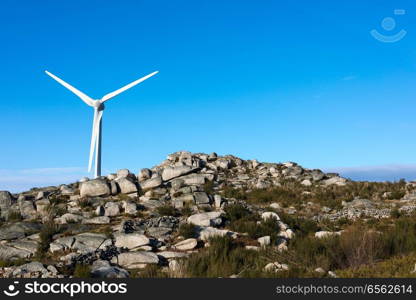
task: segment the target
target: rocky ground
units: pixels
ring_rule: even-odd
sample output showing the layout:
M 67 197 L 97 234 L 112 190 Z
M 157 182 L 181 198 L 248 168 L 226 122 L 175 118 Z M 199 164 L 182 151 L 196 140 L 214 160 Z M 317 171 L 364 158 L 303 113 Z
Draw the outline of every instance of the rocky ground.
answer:
M 142 169 L 137 175 L 124 168 L 113 174 L 93 180 L 86 178 L 72 184 L 34 189 L 18 194 L 0 191 L 1 228 L 0 233 L 0 277 L 97 277 L 101 278 L 148 277 L 231 277 L 378 276 L 370 270 L 382 270 L 386 276 L 411 276 L 414 268 L 413 257 L 416 247 L 416 224 L 413 220 L 413 212 L 416 208 L 415 186 L 412 182 L 380 183 L 354 182 L 333 174 L 303 168 L 295 163 L 261 163 L 255 160 L 245 160 L 229 155 L 178 152 L 169 155 L 165 161 L 150 169 Z M 396 265 L 395 272 L 390 265 L 391 260 Z M 402 234 L 406 237 L 406 241 L 399 239 Z

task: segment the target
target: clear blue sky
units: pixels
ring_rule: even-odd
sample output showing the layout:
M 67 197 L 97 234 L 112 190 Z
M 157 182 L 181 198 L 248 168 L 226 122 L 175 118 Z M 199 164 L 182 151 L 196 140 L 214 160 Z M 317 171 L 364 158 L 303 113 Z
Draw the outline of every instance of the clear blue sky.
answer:
M 362 166 L 380 169 L 406 169 L 408 179 L 416 179 L 416 60 L 415 23 L 416 5 L 414 1 L 293 1 L 289 0 L 269 1 L 90 1 L 25 1 L 3 0 L 0 4 L 0 59 L 1 111 L 0 189 L 17 190 L 33 185 L 53 184 L 86 175 L 93 111 L 78 98 L 43 73 L 45 68 L 96 99 L 156 69 L 159 74 L 106 103 L 103 126 L 103 173 L 126 167 L 134 171 L 160 163 L 169 153 L 181 150 L 235 155 L 248 159 L 256 158 L 261 161 L 295 161 L 306 167 L 356 172 L 357 179 Z M 397 43 L 383 43 L 370 36 L 372 28 L 390 36 L 404 28 L 408 34 Z M 384 17 L 394 17 L 397 27 L 388 32 L 380 25 Z M 406 9 L 406 15 L 394 15 L 394 9 Z M 368 179 L 379 178 L 381 173 L 368 172 Z M 391 179 L 390 173 L 381 178 Z

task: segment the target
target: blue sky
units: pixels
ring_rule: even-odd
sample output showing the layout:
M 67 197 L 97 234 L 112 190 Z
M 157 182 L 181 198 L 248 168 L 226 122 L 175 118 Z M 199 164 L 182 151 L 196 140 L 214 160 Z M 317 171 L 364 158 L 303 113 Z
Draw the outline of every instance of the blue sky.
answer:
M 106 103 L 103 124 L 103 172 L 108 173 L 125 167 L 134 171 L 160 163 L 169 153 L 181 150 L 236 155 L 246 159 L 278 162 L 294 160 L 305 167 L 340 171 L 344 175 L 356 178 L 373 180 L 416 179 L 416 120 L 415 116 L 416 64 L 415 20 L 416 4 L 412 1 L 292 1 L 288 0 L 234 1 L 79 1 L 21 1 L 3 0 L 0 4 L 1 45 L 0 50 L 1 120 L 0 189 L 17 191 L 28 187 L 67 182 L 86 175 L 93 109 L 43 73 L 46 68 L 95 99 L 157 69 L 159 74 Z M 382 43 L 369 34 L 373 28 L 386 35 L 394 35 L 402 29 L 408 34 L 397 43 Z M 394 18 L 397 26 L 388 32 L 380 23 L 386 17 Z M 394 9 L 405 9 L 405 15 L 394 15 Z

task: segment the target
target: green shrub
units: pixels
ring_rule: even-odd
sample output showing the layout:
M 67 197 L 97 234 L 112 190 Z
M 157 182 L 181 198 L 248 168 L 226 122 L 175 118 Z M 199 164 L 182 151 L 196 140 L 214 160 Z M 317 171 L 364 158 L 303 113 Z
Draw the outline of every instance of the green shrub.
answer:
M 203 187 L 204 191 L 208 194 L 213 194 L 214 192 L 214 182 L 212 181 L 206 181 Z
M 10 222 L 17 221 L 21 221 L 23 218 L 20 212 L 21 211 L 11 210 L 8 215 L 8 221 L 12 221 Z
M 159 215 L 164 216 L 178 216 L 179 213 L 177 209 L 170 205 L 164 205 L 156 208 L 156 211 Z
M 189 216 L 193 214 L 193 210 L 192 209 L 188 203 L 187 202 L 181 210 L 180 209 L 180 214 L 183 216 Z
M 39 240 L 36 254 L 35 255 L 36 257 L 41 258 L 45 257 L 49 249 L 50 244 L 53 240 L 53 235 L 57 234 L 59 231 L 59 227 L 51 221 L 47 222 L 48 223 L 43 224 L 42 228 L 39 234 Z
M 186 277 L 228 277 L 233 274 L 237 274 L 244 270 L 244 268 L 250 265 L 258 254 L 253 251 L 246 250 L 236 243 L 228 236 L 222 237 L 215 237 L 209 240 L 210 246 L 197 253 L 192 254 L 188 259 L 184 260 L 184 271 Z
M 225 207 L 226 219 L 230 221 L 230 222 L 234 222 L 235 221 L 251 215 L 251 212 L 241 204 L 233 204 Z
M 392 208 L 390 215 L 391 217 L 396 219 L 401 217 L 402 215 L 402 213 L 398 210 L 400 209 L 395 208 L 393 210 Z
M 87 198 L 83 199 L 80 199 L 77 201 L 79 206 L 80 206 L 81 209 L 85 209 L 93 207 L 92 206 L 92 202 Z
M 66 203 L 69 199 L 69 196 L 61 195 L 54 195 L 48 198 L 48 199 L 51 205 L 66 204 Z
M 193 225 L 195 224 L 189 224 L 185 223 L 179 226 L 179 228 L 178 233 L 186 239 L 191 238 L 196 238 L 198 234 L 197 233 L 197 226 Z
M 131 277 L 136 278 L 167 278 L 168 276 L 168 274 L 167 273 L 162 271 L 161 267 L 155 264 L 149 264 L 142 270 L 138 270 L 132 274 L 133 276 Z
M 90 278 L 91 276 L 91 268 L 89 265 L 81 264 L 77 264 L 75 267 L 73 275 L 76 278 Z
M 24 264 L 27 263 L 27 260 L 20 258 L 19 259 L 11 260 L 0 260 L 0 268 L 15 266 L 19 266 Z

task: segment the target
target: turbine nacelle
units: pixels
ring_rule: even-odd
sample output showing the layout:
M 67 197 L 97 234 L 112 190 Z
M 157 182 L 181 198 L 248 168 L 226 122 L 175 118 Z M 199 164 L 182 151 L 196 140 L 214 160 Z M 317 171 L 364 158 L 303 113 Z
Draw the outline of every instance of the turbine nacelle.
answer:
M 108 101 L 121 93 L 140 83 L 158 73 L 158 71 L 153 72 L 117 90 L 112 92 L 105 95 L 100 99 L 93 99 L 48 71 L 45 71 L 47 75 L 48 75 L 75 94 L 83 101 L 89 106 L 94 108 L 94 115 L 90 148 L 89 162 L 88 167 L 89 173 L 91 170 L 94 152 L 95 154 L 95 178 L 101 176 L 101 128 L 103 111 L 105 107 L 104 102 Z
M 89 105 L 95 109 L 102 110 L 104 110 L 105 107 L 103 101 L 102 103 L 101 99 L 97 99 L 96 101 L 95 99 L 92 105 Z

